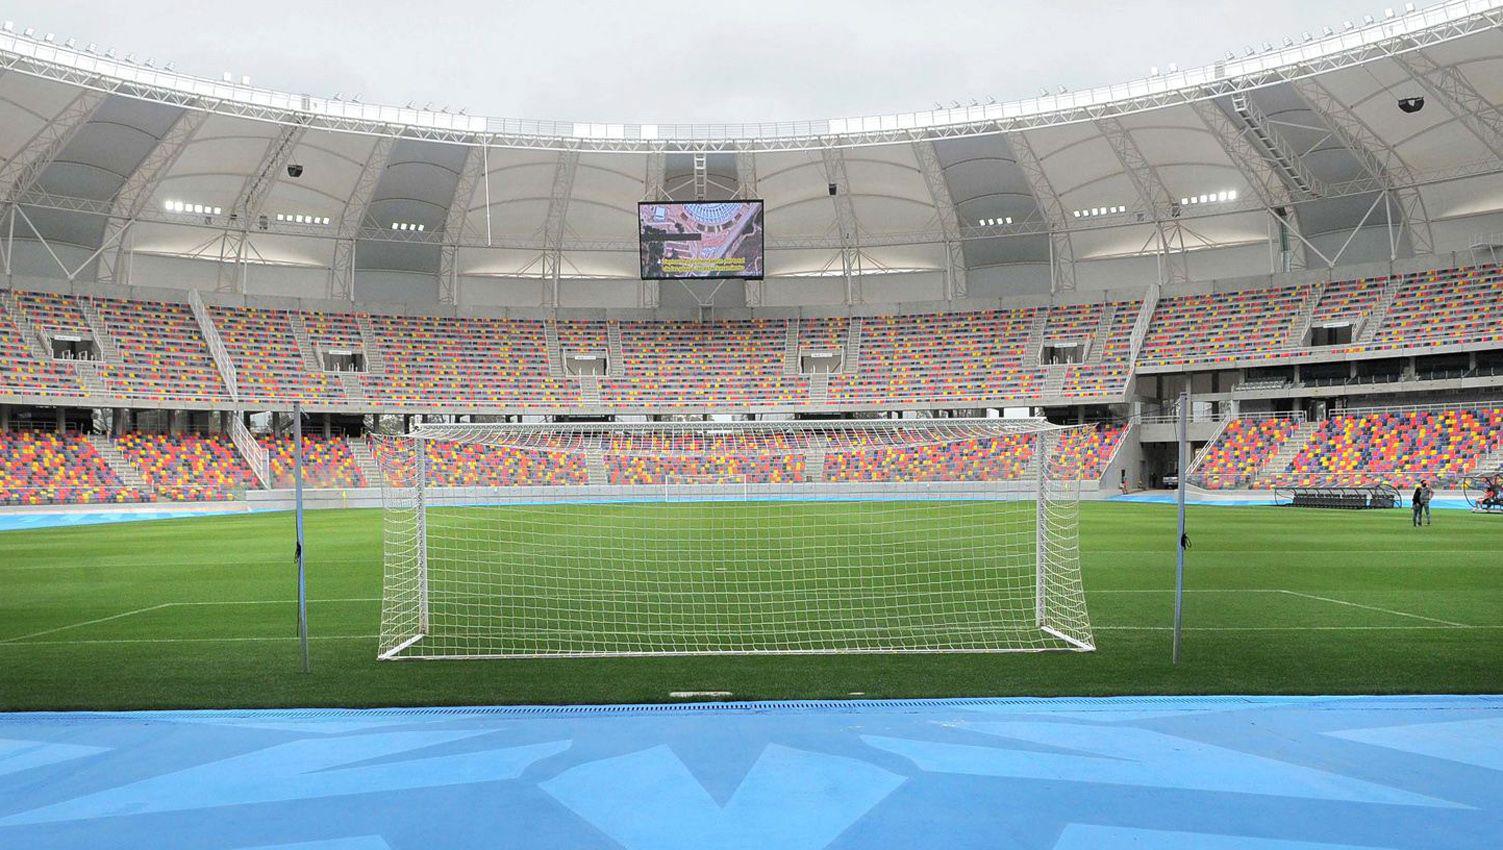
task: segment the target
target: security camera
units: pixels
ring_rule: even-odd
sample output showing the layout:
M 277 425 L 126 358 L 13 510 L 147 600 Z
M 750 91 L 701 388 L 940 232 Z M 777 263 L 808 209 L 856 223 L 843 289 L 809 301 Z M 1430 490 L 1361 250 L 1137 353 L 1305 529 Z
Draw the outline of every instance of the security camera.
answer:
M 1425 102 L 1425 98 L 1421 96 L 1400 98 L 1397 102 L 1398 107 L 1403 113 L 1410 114 L 1416 113 L 1423 109 Z
M 287 166 L 287 173 L 290 178 L 299 178 L 302 176 L 304 169 L 302 165 L 294 163 Z

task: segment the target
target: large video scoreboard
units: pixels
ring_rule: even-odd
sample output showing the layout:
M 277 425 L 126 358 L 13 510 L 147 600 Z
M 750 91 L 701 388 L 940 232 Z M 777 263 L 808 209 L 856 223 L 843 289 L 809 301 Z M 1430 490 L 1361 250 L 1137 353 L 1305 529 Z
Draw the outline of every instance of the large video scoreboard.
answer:
M 641 278 L 645 280 L 672 280 L 726 278 L 761 279 L 764 275 L 764 249 L 763 202 L 759 200 L 739 201 L 669 202 L 643 202 L 639 204 L 639 239 Z

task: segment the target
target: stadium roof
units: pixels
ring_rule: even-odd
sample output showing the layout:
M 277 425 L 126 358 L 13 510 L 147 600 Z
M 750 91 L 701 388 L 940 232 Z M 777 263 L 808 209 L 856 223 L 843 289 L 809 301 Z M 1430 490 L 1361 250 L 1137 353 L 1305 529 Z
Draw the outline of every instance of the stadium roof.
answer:
M 1167 281 L 1187 279 L 1186 257 L 1203 250 L 1262 245 L 1275 225 L 1289 224 L 1295 249 L 1312 268 L 1340 261 L 1341 238 L 1320 238 L 1394 220 L 1391 237 L 1416 254 L 1433 251 L 1432 223 L 1503 210 L 1503 1 L 1460 0 L 1188 71 L 1024 101 L 872 117 L 745 125 L 624 125 L 486 118 L 345 102 L 186 76 L 11 32 L 0 32 L 0 201 L 15 207 L 16 238 L 41 238 L 67 273 L 114 281 L 124 245 L 139 253 L 333 269 L 329 295 L 348 298 L 351 269 L 375 269 L 438 276 L 447 301 L 458 276 L 636 278 L 636 203 L 644 198 L 765 197 L 771 276 L 946 270 L 962 289 L 967 270 L 1016 263 L 1051 264 L 1060 288 L 1071 289 L 1078 264 L 1106 258 L 1163 255 Z M 1425 97 L 1426 109 L 1406 113 L 1398 101 Z

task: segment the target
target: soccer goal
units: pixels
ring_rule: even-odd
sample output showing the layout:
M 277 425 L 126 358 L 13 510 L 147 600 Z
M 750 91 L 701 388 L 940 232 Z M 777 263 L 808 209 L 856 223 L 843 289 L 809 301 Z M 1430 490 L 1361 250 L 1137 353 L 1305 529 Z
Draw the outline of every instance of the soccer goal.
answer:
M 1080 578 L 1077 522 L 1082 430 L 1036 420 L 952 419 L 711 423 L 426 425 L 405 436 L 377 438 L 372 450 L 382 469 L 385 570 L 380 646 L 381 659 L 411 659 L 716 654 L 1093 650 L 1094 646 Z

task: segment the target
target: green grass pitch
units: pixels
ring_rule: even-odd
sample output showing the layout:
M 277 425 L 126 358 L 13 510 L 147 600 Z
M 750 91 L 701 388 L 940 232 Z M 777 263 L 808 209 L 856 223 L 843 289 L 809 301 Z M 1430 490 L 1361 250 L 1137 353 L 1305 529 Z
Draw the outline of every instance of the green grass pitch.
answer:
M 1336 512 L 1265 508 L 1191 508 L 1183 662 L 1169 664 L 1175 517 L 1171 506 L 1113 503 L 1081 504 L 1082 567 L 1098 650 L 1094 653 L 756 656 L 713 656 L 394 663 L 375 660 L 381 576 L 378 511 L 319 511 L 307 515 L 313 673 L 298 673 L 290 513 L 277 513 L 0 533 L 0 709 L 108 709 L 178 707 L 341 706 L 663 701 L 673 692 L 725 691 L 737 698 L 803 698 L 1201 693 L 1503 692 L 1503 520 L 1437 510 L 1433 528 L 1412 529 L 1407 512 Z

